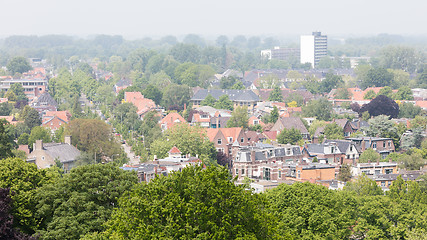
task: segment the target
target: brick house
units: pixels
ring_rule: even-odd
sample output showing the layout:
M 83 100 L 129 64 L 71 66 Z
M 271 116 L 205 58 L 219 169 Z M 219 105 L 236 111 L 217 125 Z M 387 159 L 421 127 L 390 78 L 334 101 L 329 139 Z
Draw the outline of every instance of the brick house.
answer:
M 342 152 L 338 146 L 338 144 L 334 142 L 329 142 L 331 143 L 317 144 L 306 144 L 302 150 L 302 154 L 304 159 L 312 161 L 316 157 L 319 162 L 322 163 L 330 163 L 328 164 L 335 163 L 339 163 L 339 164 L 344 162 L 345 154 L 345 152 Z
M 125 92 L 124 94 L 124 98 L 125 102 L 131 103 L 137 107 L 137 112 L 138 116 L 142 119 L 145 113 L 146 113 L 152 110 L 156 109 L 156 105 L 154 101 L 150 99 L 145 98 L 141 93 L 142 92 Z
M 280 117 L 279 118 L 273 126 L 270 131 L 276 131 L 278 135 L 285 128 L 289 130 L 290 129 L 294 128 L 300 131 L 302 135 L 303 139 L 309 139 L 309 133 L 305 126 L 299 117 Z
M 75 147 L 71 143 L 71 136 L 65 136 L 65 143 L 45 143 L 41 140 L 36 140 L 33 146 L 33 150 L 27 157 L 27 162 L 36 163 L 37 167 L 41 169 L 50 167 L 55 165 L 57 159 L 62 164 L 65 172 L 70 171 L 74 166 L 75 162 L 80 155 L 80 151 Z
M 347 140 L 349 140 L 353 142 L 360 150 L 359 151 L 363 153 L 366 149 L 371 148 L 379 153 L 383 159 L 384 159 L 391 153 L 395 151 L 395 147 L 393 142 L 391 138 L 368 137 L 359 137 L 357 138 L 347 138 Z
M 67 111 L 47 111 L 43 117 L 42 120 L 42 127 L 48 128 L 53 132 L 65 125 L 68 124 L 71 118 L 71 114 Z
M 186 123 L 188 122 L 179 114 L 175 112 L 171 112 L 159 121 L 160 126 L 162 130 L 163 131 L 164 131 L 173 127 L 175 124 Z
M 299 181 L 310 181 L 314 182 L 317 181 L 334 180 L 335 178 L 335 166 L 327 164 L 315 163 L 310 164 L 294 165 L 290 167 L 290 172 L 289 177 L 294 178 Z
M 232 145 L 239 146 L 248 146 L 248 139 L 243 129 L 239 127 L 232 128 L 209 128 L 205 130 L 210 141 L 214 143 L 214 145 L 218 152 L 222 152 L 228 157 L 232 156 Z
M 285 145 L 278 147 L 266 144 L 256 144 L 256 147 L 240 147 L 236 152 L 235 156 L 233 156 L 232 169 L 233 177 L 237 176 L 239 180 L 243 180 L 246 176 L 252 179 L 265 180 L 284 180 L 287 172 L 287 165 L 293 163 L 302 162 L 302 157 L 300 147 L 293 145 Z

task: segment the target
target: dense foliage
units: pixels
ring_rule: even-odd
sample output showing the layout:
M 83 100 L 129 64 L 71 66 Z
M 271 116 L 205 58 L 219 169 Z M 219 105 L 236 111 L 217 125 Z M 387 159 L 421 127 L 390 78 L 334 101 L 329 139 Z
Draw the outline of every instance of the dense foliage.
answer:
M 101 234 L 102 238 L 137 239 L 277 239 L 280 237 L 275 235 L 272 216 L 266 212 L 266 203 L 261 195 L 254 195 L 247 191 L 241 186 L 236 186 L 230 177 L 227 169 L 222 167 L 209 167 L 205 170 L 198 166 L 196 167 L 188 167 L 167 177 L 157 178 L 147 184 L 139 184 L 121 198 L 117 209 L 107 224 L 107 230 Z

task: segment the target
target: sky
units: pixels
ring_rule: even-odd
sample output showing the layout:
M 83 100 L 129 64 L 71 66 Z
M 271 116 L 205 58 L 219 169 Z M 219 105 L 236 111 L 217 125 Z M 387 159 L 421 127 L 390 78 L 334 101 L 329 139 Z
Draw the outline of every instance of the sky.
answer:
M 62 34 L 84 37 L 96 34 L 122 35 L 127 38 L 156 37 L 167 35 L 183 36 L 190 33 L 205 36 L 213 36 L 224 35 L 232 36 L 239 35 L 280 36 L 310 34 L 314 31 L 320 31 L 324 34 L 339 36 L 357 36 L 376 35 L 381 33 L 422 36 L 427 35 L 427 0 L 421 0 L 311 0 L 264 0 L 260 1 L 246 0 L 159 0 L 152 1 L 142 0 L 73 0 L 69 1 L 53 0 L 0 0 L 0 7 L 2 11 L 0 36 Z

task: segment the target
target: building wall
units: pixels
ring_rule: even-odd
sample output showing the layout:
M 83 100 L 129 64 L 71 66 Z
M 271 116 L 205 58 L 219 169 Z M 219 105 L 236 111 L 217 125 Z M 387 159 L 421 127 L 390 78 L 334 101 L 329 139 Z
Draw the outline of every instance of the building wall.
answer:
M 304 169 L 300 166 L 297 166 L 296 169 L 297 173 L 296 178 L 302 180 L 308 180 L 312 179 L 317 180 L 331 180 L 335 179 L 335 168 L 331 168 L 313 169 Z
M 304 35 L 300 37 L 300 48 L 301 46 L 300 55 L 300 61 L 302 64 L 307 63 L 307 62 L 312 64 L 312 66 L 314 66 L 315 56 L 314 51 L 315 53 L 314 36 L 310 35 Z

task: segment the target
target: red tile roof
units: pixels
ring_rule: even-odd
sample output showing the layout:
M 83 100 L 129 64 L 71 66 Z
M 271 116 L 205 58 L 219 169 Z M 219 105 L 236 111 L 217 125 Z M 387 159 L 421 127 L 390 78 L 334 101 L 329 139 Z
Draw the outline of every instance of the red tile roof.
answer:
M 177 154 L 179 153 L 180 155 L 181 151 L 175 146 L 174 145 L 168 153 Z
M 166 124 L 166 129 L 168 129 L 172 127 L 174 125 L 180 123 L 185 123 L 187 122 L 182 116 L 175 112 L 172 112 L 167 115 L 162 119 L 160 121 L 160 125 Z
M 137 111 L 138 115 L 141 115 L 153 109 L 155 109 L 156 105 L 153 100 L 145 98 L 144 97 L 141 93 L 142 92 L 125 92 L 125 101 L 134 104 L 137 108 L 138 109 Z

